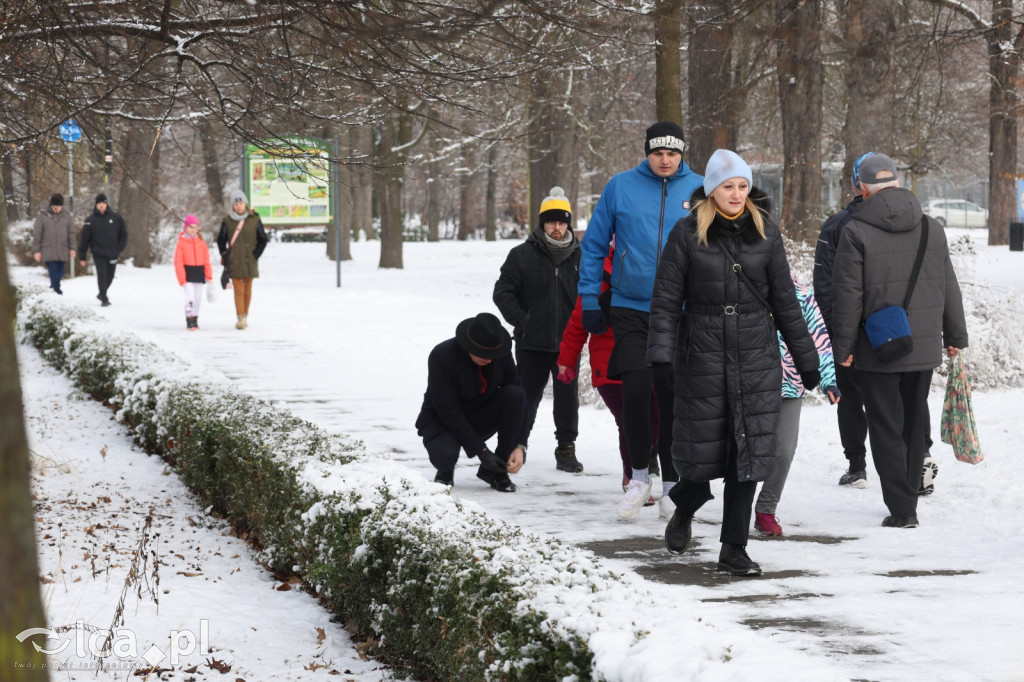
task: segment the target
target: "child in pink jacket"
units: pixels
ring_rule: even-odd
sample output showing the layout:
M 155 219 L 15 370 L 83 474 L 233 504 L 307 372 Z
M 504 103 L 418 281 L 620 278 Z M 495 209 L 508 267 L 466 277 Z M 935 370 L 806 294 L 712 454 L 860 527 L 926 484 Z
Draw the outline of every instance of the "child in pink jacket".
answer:
M 183 289 L 185 300 L 186 327 L 188 331 L 198 331 L 198 317 L 205 283 L 213 279 L 213 275 L 208 246 L 199 232 L 199 219 L 190 213 L 185 217 L 183 230 L 179 235 L 174 258 L 175 271 L 179 284 Z

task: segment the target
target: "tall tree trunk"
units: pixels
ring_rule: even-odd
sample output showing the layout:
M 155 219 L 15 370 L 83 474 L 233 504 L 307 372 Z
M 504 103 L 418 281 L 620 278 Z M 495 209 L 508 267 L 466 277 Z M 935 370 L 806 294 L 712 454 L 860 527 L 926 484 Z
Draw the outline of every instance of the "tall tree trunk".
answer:
M 5 679 L 16 679 L 15 663 L 31 667 L 33 679 L 49 680 L 45 667 L 48 658 L 31 644 L 36 637 L 20 642 L 15 637 L 25 629 L 46 627 L 46 618 L 40 596 L 32 495 L 30 481 L 30 458 L 24 424 L 24 414 L 14 330 L 15 298 L 8 274 L 6 249 L 7 213 L 3 210 L 0 214 L 0 519 L 0 546 L 4 575 L 0 583 L 0 670 L 8 671 L 1 676 Z
M 132 124 L 127 132 L 123 157 L 124 174 L 120 187 L 119 205 L 110 207 L 120 213 L 126 222 L 128 237 L 127 246 L 122 255 L 122 260 L 132 259 L 135 267 L 150 268 L 154 260 L 153 238 L 158 228 L 157 198 L 159 194 L 158 189 L 157 170 L 159 166 L 159 130 Z
M 476 173 L 467 170 L 459 173 L 459 196 L 460 200 L 458 237 L 459 241 L 468 239 L 477 231 L 479 220 L 477 202 Z
M 17 152 L 12 150 L 3 156 L 2 167 L 2 175 L 0 175 L 0 181 L 5 189 L 3 194 L 6 208 L 5 214 L 8 221 L 15 221 L 19 219 L 19 215 L 18 206 L 14 196 L 14 181 L 13 164 L 17 156 Z
M 376 171 L 376 185 L 380 202 L 381 230 L 381 247 L 379 268 L 403 268 L 403 233 L 402 194 L 406 156 L 405 145 L 410 141 L 412 121 L 410 114 L 398 113 L 383 120 L 380 125 L 381 132 L 378 147 Z
M 486 241 L 496 241 L 497 235 L 497 170 L 498 156 L 496 143 L 492 143 L 488 151 L 487 168 L 485 222 L 485 235 Z
M 1012 0 L 992 0 L 992 29 L 988 41 L 990 80 L 989 106 L 990 110 L 989 170 L 990 184 L 989 191 L 988 244 L 993 245 L 1004 245 L 1009 243 L 1009 223 L 1016 219 L 1016 166 L 1018 143 L 1017 103 L 1019 98 L 1016 89 L 1021 56 L 1022 33 L 1014 34 L 1014 9 Z
M 579 176 L 576 127 L 565 110 L 569 105 L 565 93 L 564 73 L 550 73 L 545 77 L 535 77 L 531 84 L 531 95 L 529 101 L 528 149 L 529 161 L 529 220 L 531 224 L 535 222 L 539 213 L 540 204 L 554 186 L 562 187 L 571 205 L 575 206 L 579 182 Z
M 847 113 L 842 135 L 846 153 L 843 177 L 851 177 L 854 159 L 869 151 L 892 153 L 895 146 L 895 128 L 892 115 L 894 108 L 894 47 L 896 40 L 896 24 L 894 10 L 888 0 L 850 0 L 846 12 L 846 30 L 843 35 L 846 55 Z
M 368 241 L 378 239 L 373 223 L 373 207 L 374 175 L 372 162 L 374 150 L 374 131 L 371 125 L 356 126 L 352 134 L 352 158 L 354 163 L 352 167 L 353 223 L 353 239 L 358 240 L 361 232 Z
M 204 117 L 199 121 L 198 132 L 203 153 L 204 169 L 208 196 L 211 202 L 214 217 L 227 213 L 227 200 L 220 165 L 223 155 L 218 152 L 216 141 L 217 137 L 213 132 L 210 119 Z M 211 223 L 214 230 L 219 229 L 219 220 L 215 218 Z
M 656 77 L 655 94 L 657 119 L 675 122 L 682 126 L 681 66 L 680 61 L 682 6 L 681 0 L 656 0 L 653 13 L 655 40 L 655 68 Z
M 351 145 L 351 133 L 349 127 L 339 126 L 336 133 L 337 144 L 332 146 L 332 153 L 337 153 L 340 158 L 334 159 L 337 183 L 331 190 L 338 193 L 337 202 L 332 198 L 332 213 L 335 205 L 338 206 L 338 216 L 328 225 L 326 251 L 327 258 L 332 261 L 337 259 L 338 241 L 336 231 L 340 229 L 340 259 L 344 261 L 352 260 L 351 245 L 353 218 L 352 174 L 350 166 L 343 162 Z
M 688 164 L 696 171 L 702 173 L 713 151 L 718 148 L 735 149 L 738 140 L 735 102 L 731 101 L 734 76 L 732 65 L 733 26 L 728 17 L 726 3 L 692 5 L 688 10 L 692 26 L 688 67 L 688 87 L 689 151 L 686 157 Z
M 821 0 L 778 0 L 776 10 L 778 33 L 777 43 L 779 92 L 783 133 L 783 148 L 784 160 L 781 226 L 793 239 L 814 244 L 819 231 L 821 218 L 821 153 L 822 111 L 824 79 L 820 46 Z
M 427 165 L 429 176 L 427 182 L 427 198 L 426 219 L 428 230 L 428 242 L 438 242 L 440 238 L 439 230 L 441 209 L 440 204 L 441 175 L 440 164 L 432 158 Z

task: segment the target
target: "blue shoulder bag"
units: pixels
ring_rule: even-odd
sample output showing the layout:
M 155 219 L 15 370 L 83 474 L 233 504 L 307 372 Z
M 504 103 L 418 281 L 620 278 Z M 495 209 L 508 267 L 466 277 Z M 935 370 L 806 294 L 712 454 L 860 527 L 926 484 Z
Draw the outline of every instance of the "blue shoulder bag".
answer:
M 926 249 L 928 233 L 927 218 L 923 215 L 921 225 L 922 231 L 920 243 L 905 298 L 902 306 L 887 306 L 876 311 L 865 319 L 863 325 L 869 341 L 880 361 L 889 363 L 906 356 L 913 351 L 913 340 L 907 311 L 920 271 Z

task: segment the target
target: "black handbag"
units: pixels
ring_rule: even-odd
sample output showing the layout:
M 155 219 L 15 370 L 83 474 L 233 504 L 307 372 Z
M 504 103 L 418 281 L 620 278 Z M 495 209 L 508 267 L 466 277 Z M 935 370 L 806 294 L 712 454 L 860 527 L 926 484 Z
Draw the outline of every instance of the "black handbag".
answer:
M 230 284 L 230 277 L 228 263 L 228 258 L 229 252 L 226 252 L 221 258 L 223 269 L 220 278 L 222 289 L 227 289 Z
M 227 289 L 230 285 L 229 262 L 230 251 L 238 236 L 241 231 L 244 224 L 244 219 L 239 221 L 227 249 L 221 256 L 221 262 L 223 266 L 223 270 L 220 278 L 222 289 Z

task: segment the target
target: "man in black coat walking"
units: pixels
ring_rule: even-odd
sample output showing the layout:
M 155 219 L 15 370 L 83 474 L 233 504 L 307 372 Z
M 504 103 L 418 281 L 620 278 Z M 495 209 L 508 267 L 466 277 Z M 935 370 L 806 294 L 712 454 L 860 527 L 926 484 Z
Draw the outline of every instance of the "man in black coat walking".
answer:
M 557 380 L 558 370 L 557 362 L 563 332 L 575 306 L 579 276 L 580 248 L 572 229 L 571 206 L 560 187 L 554 187 L 541 204 L 538 224 L 524 242 L 510 250 L 494 288 L 493 300 L 504 318 L 514 329 L 516 360 L 527 402 L 527 438 L 532 430 L 548 378 L 553 378 L 554 416 L 556 442 L 555 457 L 557 469 L 573 473 L 583 472 L 583 466 L 575 456 L 575 440 L 578 434 L 578 382 L 576 378 L 567 383 Z
M 84 269 L 87 265 L 87 251 L 92 250 L 99 292 L 97 296 L 103 306 L 109 306 L 110 302 L 107 296 L 107 292 L 113 280 L 119 256 L 127 245 L 127 232 L 125 222 L 119 214 L 109 209 L 106 195 L 101 193 L 96 196 L 94 211 L 84 222 L 79 249 L 80 264 Z
M 461 449 L 471 458 L 480 457 L 477 476 L 499 492 L 515 492 L 517 488 L 508 475 L 518 473 L 525 461 L 526 401 L 511 354 L 511 338 L 495 315 L 488 313 L 481 313 L 460 323 L 454 337 L 435 346 L 428 358 L 428 383 L 420 413 L 415 424 L 427 450 L 431 462 L 437 470 L 434 481 L 453 486 L 454 471 Z M 485 441 L 497 434 L 497 448 L 492 452 Z
M 835 366 L 836 381 L 843 398 L 837 405 L 837 417 L 841 443 L 848 463 L 847 471 L 840 478 L 839 485 L 862 489 L 867 487 L 866 460 L 867 422 L 856 369 L 852 367 L 843 367 L 837 358 Z M 816 248 L 813 275 L 813 291 L 830 337 L 834 336 L 832 313 L 833 306 L 832 277 L 836 253 L 842 231 L 852 218 L 852 213 L 863 201 L 859 173 L 861 162 L 875 152 L 868 152 L 855 159 L 851 179 L 854 197 L 844 209 L 832 215 L 823 223 Z

